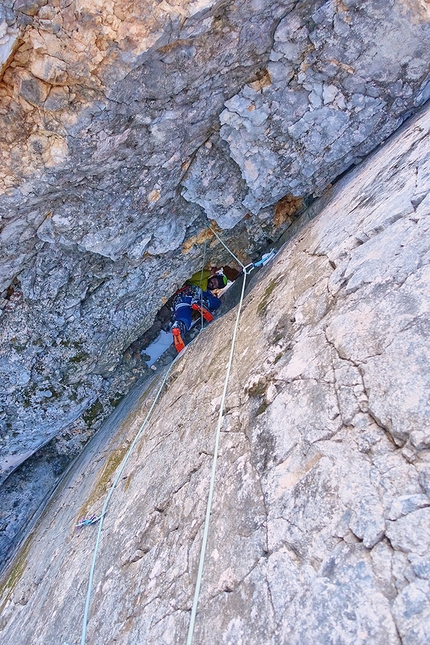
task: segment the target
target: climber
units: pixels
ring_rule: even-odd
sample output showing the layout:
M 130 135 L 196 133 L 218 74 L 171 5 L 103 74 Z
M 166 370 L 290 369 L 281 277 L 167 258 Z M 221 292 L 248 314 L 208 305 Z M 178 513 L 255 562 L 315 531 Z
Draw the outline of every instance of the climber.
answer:
M 218 309 L 221 304 L 221 300 L 211 292 L 222 289 L 226 286 L 228 281 L 225 275 L 211 271 L 196 272 L 186 283 L 184 287 L 177 292 L 173 304 L 175 321 L 172 327 L 172 332 L 175 346 L 179 354 L 185 346 L 183 338 L 186 332 L 191 328 L 192 322 L 192 310 L 200 312 L 204 319 L 209 323 L 213 318 L 212 311 Z
M 219 267 L 211 267 L 210 269 L 206 269 L 198 271 L 191 276 L 186 282 L 185 285 L 189 285 L 193 286 L 198 287 L 203 291 L 208 291 L 208 283 L 212 277 L 217 275 L 217 273 L 222 269 Z M 212 286 L 212 290 L 218 288 L 217 286 Z
M 221 267 L 213 267 L 210 269 L 199 271 L 192 275 L 186 284 L 200 287 L 203 291 L 212 290 L 221 289 L 225 286 L 226 282 L 221 286 L 216 286 L 212 280 L 212 286 L 208 286 L 208 281 L 210 281 L 213 276 L 221 275 L 227 278 L 227 281 L 234 282 L 242 272 L 228 265 Z

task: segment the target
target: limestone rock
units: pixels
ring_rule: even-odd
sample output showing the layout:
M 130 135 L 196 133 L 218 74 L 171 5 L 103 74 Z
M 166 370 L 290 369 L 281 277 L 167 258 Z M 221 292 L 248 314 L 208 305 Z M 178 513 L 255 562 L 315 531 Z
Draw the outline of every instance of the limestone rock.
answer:
M 28 486 L 56 477 L 129 389 L 149 372 L 141 354 L 134 351 L 168 297 L 205 261 L 219 265 L 230 260 L 224 249 L 205 229 L 209 219 L 223 230 L 223 238 L 245 264 L 274 244 L 316 194 L 383 141 L 428 98 L 428 5 L 420 0 L 358 1 L 228 0 L 117 0 L 101 3 L 97 0 L 5 0 L 0 8 L 0 366 L 0 481 L 22 464 L 29 474 L 35 463 L 34 478 Z M 429 438 L 410 390 L 414 384 L 423 400 L 425 380 L 410 373 L 402 385 L 403 410 L 388 392 L 391 385 L 376 375 L 394 363 L 399 351 L 408 363 L 415 347 L 397 347 L 397 329 L 384 359 L 378 355 L 386 331 L 381 322 L 380 338 L 370 338 L 362 327 L 369 357 L 365 383 L 361 387 L 360 366 L 338 367 L 348 381 L 339 391 L 346 418 L 357 421 L 357 413 L 370 413 L 409 457 L 428 446 Z M 335 268 L 327 287 L 334 298 L 346 279 L 352 293 L 368 282 L 367 263 L 379 272 L 374 243 L 375 229 L 365 223 L 355 236 L 363 248 L 344 265 L 333 250 Z M 341 311 L 327 329 L 327 337 L 337 351 L 355 354 L 354 340 L 338 336 L 345 321 L 361 324 L 372 316 L 366 301 Z M 417 192 L 391 201 L 392 214 L 379 213 L 381 227 L 425 203 L 427 167 L 417 164 Z M 424 228 L 418 246 L 408 243 L 408 267 L 394 264 L 378 275 L 382 285 L 393 275 L 401 282 L 425 251 Z M 414 235 L 414 225 L 400 222 L 385 235 L 394 254 Z M 425 276 L 419 273 L 401 288 L 411 308 L 404 316 L 407 325 Z M 358 535 L 370 545 L 383 529 L 374 507 L 370 525 L 353 524 Z M 330 305 L 324 289 L 316 294 L 320 313 Z M 39 476 L 39 456 L 51 454 L 44 478 Z M 386 324 L 396 302 L 392 295 L 386 295 Z M 303 294 L 297 319 L 308 314 L 307 294 Z M 328 385 L 323 397 L 335 415 L 333 394 Z M 358 412 L 352 388 L 364 387 Z M 297 390 L 312 399 L 312 386 L 303 384 Z M 338 424 L 333 417 L 325 432 L 335 432 Z M 304 414 L 298 421 L 304 426 L 310 421 Z M 308 434 L 321 434 L 310 425 Z M 424 364 L 426 354 L 415 357 Z M 275 395 L 272 387 L 266 402 Z
M 429 263 L 429 210 L 428 187 L 430 112 L 428 108 L 360 167 L 344 177 L 295 224 L 296 233 L 269 264 L 256 275 L 244 303 L 225 404 L 209 537 L 193 643 L 308 644 L 424 645 L 429 642 L 430 574 L 429 446 L 427 442 L 430 376 L 428 351 Z M 104 519 L 91 596 L 87 643 L 185 643 L 197 572 L 216 427 L 236 311 L 231 311 L 215 322 L 174 363 L 167 384 L 121 474 Z M 12 643 L 78 643 L 97 526 L 75 530 L 78 519 L 100 513 L 107 491 L 161 384 L 161 380 L 141 387 L 139 405 L 129 401 L 129 420 L 101 431 L 79 459 L 27 541 L 4 584 L 2 594 L 2 639 Z
M 309 20 L 309 9 L 304 5 L 281 20 L 275 34 L 266 74 L 268 80 L 265 87 L 246 85 L 241 92 L 226 102 L 226 110 L 221 113 L 221 137 L 228 142 L 232 156 L 239 166 L 249 189 L 243 204 L 254 213 L 289 192 L 297 195 L 320 194 L 332 180 L 366 155 L 382 139 L 395 130 L 403 119 L 406 111 L 429 97 L 427 53 L 429 38 L 429 9 L 421 4 L 416 13 L 403 2 L 328 2 L 316 7 Z M 419 93 L 411 100 L 410 88 L 420 79 Z

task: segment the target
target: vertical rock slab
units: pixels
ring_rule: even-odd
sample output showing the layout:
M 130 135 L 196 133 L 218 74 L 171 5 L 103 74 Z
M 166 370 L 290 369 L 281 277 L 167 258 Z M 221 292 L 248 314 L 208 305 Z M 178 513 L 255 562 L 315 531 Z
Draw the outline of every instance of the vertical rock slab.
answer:
M 258 277 L 244 304 L 224 415 L 209 539 L 193 643 L 309 644 L 313 643 L 423 645 L 429 641 L 430 591 L 429 587 L 430 481 L 428 312 L 429 308 L 429 225 L 430 113 L 428 108 L 358 169 L 344 177 L 322 202 L 319 214 L 288 243 Z M 216 425 L 235 315 L 234 310 L 210 326 L 180 357 L 169 376 L 167 387 L 124 470 L 105 517 L 95 573 L 88 627 L 88 643 L 181 643 L 185 642 L 197 570 Z M 2 639 L 14 643 L 78 642 L 97 527 L 74 530 L 79 518 L 99 513 L 117 468 L 154 397 L 157 383 L 142 395 L 142 406 L 113 437 L 84 454 L 30 536 L 2 588 Z

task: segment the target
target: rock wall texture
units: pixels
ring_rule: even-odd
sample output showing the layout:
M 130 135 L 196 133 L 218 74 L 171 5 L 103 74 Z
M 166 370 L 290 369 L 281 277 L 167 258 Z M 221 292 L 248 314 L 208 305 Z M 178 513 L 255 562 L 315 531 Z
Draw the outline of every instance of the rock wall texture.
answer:
M 195 644 L 340 645 L 424 645 L 430 641 L 430 354 L 429 350 L 430 270 L 429 200 L 430 162 L 430 113 L 428 109 L 359 168 L 348 174 L 303 217 L 310 220 L 257 277 L 245 301 L 226 402 L 208 547 L 194 640 Z M 95 574 L 87 642 L 93 644 L 185 643 L 196 576 L 217 419 L 235 315 L 232 311 L 214 323 L 179 357 L 170 374 L 167 387 L 123 473 L 105 518 Z M 5 643 L 42 645 L 79 642 L 90 563 L 95 543 L 96 525 L 77 532 L 74 526 L 81 517 L 99 513 L 119 463 L 153 399 L 159 381 L 142 394 L 141 403 L 115 434 L 97 436 L 71 472 L 20 554 L 2 589 L 2 638 Z
M 196 267 L 202 253 L 193 244 L 193 235 L 203 227 L 203 213 L 224 228 L 237 224 L 249 211 L 255 215 L 247 225 L 251 234 L 239 240 L 249 254 L 250 240 L 266 241 L 273 231 L 272 213 L 264 210 L 289 193 L 302 198 L 321 190 L 340 173 L 384 139 L 428 94 L 428 6 L 422 2 L 236 2 L 120 2 L 19 0 L 5 3 L 1 10 L 1 59 L 4 66 L 1 85 L 2 233 L 3 344 L 1 370 L 8 403 L 3 422 L 14 457 L 3 463 L 4 470 L 77 418 L 102 393 L 103 405 L 120 387 L 109 378 L 123 356 L 124 351 L 149 325 L 162 302 Z M 185 255 L 181 244 L 190 239 Z
M 26 477 L 42 497 L 133 383 L 148 370 L 140 352 L 145 334 L 167 297 L 201 265 L 207 220 L 221 228 L 238 257 L 247 261 L 280 236 L 306 204 L 385 139 L 429 97 L 429 4 L 423 0 L 303 0 L 230 0 L 110 0 L 5 0 L 0 8 L 0 312 L 0 480 L 21 467 L 16 479 L 6 484 L 13 493 Z M 229 258 L 212 236 L 205 259 L 222 264 Z M 1 533 L 11 529 L 10 515 L 1 518 Z M 26 521 L 19 502 L 14 512 L 19 525 Z

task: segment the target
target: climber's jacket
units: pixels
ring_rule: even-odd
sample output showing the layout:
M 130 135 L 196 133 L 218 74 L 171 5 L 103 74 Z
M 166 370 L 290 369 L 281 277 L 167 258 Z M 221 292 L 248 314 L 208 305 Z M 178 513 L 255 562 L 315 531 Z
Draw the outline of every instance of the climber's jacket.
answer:
M 209 278 L 214 274 L 209 270 L 200 270 L 192 275 L 190 279 L 188 279 L 186 284 L 200 288 L 204 292 L 208 292 L 208 282 Z

